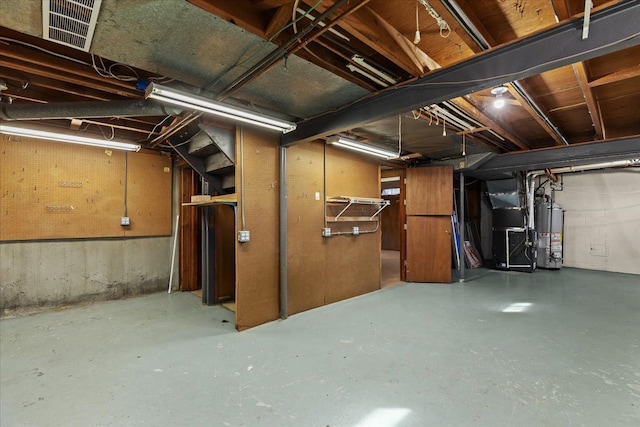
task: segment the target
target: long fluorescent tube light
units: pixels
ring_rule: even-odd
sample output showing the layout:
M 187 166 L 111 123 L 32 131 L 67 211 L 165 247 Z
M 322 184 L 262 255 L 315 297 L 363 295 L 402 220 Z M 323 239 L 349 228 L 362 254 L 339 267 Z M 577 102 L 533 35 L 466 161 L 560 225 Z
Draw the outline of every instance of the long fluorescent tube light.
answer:
M 361 143 L 339 136 L 335 136 L 328 139 L 327 142 L 329 144 L 338 146 L 363 153 L 387 159 L 398 158 L 398 153 L 382 149 L 366 144 Z
M 284 133 L 290 132 L 296 128 L 295 123 L 282 120 L 263 115 L 246 109 L 229 105 L 206 98 L 170 88 L 154 83 L 150 83 L 146 89 L 145 98 L 150 98 L 169 103 L 215 115 L 256 125 L 274 130 L 278 130 Z
M 0 124 L 0 133 L 9 135 L 29 137 L 65 142 L 98 147 L 107 148 L 130 151 L 139 151 L 141 147 L 140 144 L 129 143 L 100 139 L 87 137 L 71 134 L 53 132 L 36 129 L 11 126 Z
M 356 72 L 366 77 L 383 87 L 388 87 L 389 85 L 385 82 L 364 70 L 359 68 L 352 64 L 347 64 L 347 68 L 352 72 Z
M 393 78 L 386 73 L 374 67 L 365 61 L 365 58 L 360 55 L 356 54 L 351 57 L 352 61 L 353 61 L 367 70 L 373 73 L 384 80 L 390 84 L 393 84 L 397 83 L 397 80 Z

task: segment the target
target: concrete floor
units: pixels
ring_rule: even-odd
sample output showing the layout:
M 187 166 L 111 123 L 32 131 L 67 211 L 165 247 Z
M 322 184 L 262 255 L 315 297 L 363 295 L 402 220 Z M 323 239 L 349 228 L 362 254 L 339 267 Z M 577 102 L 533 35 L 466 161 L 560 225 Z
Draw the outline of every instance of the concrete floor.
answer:
M 159 294 L 0 321 L 1 343 L 0 374 L 1 426 L 355 426 L 359 427 L 458 426 L 640 426 L 640 281 L 639 276 L 565 269 L 558 271 L 538 271 L 533 274 L 480 270 L 467 273 L 472 277 L 463 284 L 403 284 L 301 314 L 240 333 L 233 330 L 233 313 L 221 307 L 205 307 L 190 293 Z

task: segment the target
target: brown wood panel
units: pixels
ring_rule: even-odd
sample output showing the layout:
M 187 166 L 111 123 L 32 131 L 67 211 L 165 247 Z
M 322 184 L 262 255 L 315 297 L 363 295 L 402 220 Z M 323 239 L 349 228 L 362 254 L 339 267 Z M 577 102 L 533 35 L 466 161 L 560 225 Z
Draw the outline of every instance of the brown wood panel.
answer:
M 336 236 L 324 239 L 326 258 L 326 285 L 325 302 L 330 303 L 380 289 L 381 252 L 380 254 L 381 234 L 379 230 L 374 234 L 351 236 Z M 342 149 L 326 146 L 326 185 L 328 197 L 343 195 L 376 198 L 380 198 L 380 171 L 378 162 L 368 157 L 346 151 Z M 359 224 L 361 231 L 375 228 L 373 224 Z M 347 223 L 343 226 L 352 227 L 353 223 Z M 331 227 L 338 227 L 337 223 L 332 223 Z
M 325 246 L 321 231 L 324 221 L 323 202 L 325 198 L 323 176 L 324 172 L 324 144 L 309 142 L 287 148 L 287 183 L 288 205 L 287 238 L 288 286 L 288 313 L 293 314 L 324 305 L 326 280 Z M 319 191 L 319 201 L 314 197 Z
M 201 187 L 199 178 L 196 172 L 189 167 L 184 167 L 180 169 L 180 204 L 181 208 L 180 212 L 180 259 L 179 263 L 180 267 L 180 289 L 184 291 L 193 291 L 201 288 L 201 216 L 202 210 L 194 206 L 184 206 L 181 204 L 190 202 L 192 195 L 201 193 Z
M 127 180 L 127 194 L 128 214 L 131 218 L 132 226 L 120 227 L 120 220 L 125 210 L 125 153 L 121 151 L 27 138 L 10 137 L 3 135 L 0 139 L 0 240 L 20 240 L 171 235 L 171 190 L 172 186 L 171 159 L 154 153 L 128 153 Z
M 126 153 L 128 166 L 127 187 L 127 212 L 131 222 L 130 227 L 123 227 L 125 236 L 150 236 L 171 235 L 172 225 L 171 217 L 172 207 L 172 166 L 170 157 L 151 152 L 145 153 Z
M 407 221 L 407 267 L 406 280 L 413 282 L 428 282 L 451 283 L 451 225 L 449 216 L 408 216 Z
M 119 221 L 124 209 L 123 197 L 124 157 L 123 152 L 102 149 L 65 143 L 0 135 L 0 240 L 13 240 L 112 237 L 121 237 L 124 233 Z
M 400 198 L 399 194 L 394 196 L 384 196 L 384 200 L 389 200 L 390 205 L 381 212 L 382 245 L 382 250 L 400 250 L 400 233 L 402 225 L 400 218 Z
M 213 206 L 214 213 L 213 217 L 214 235 L 214 275 L 215 289 L 214 293 L 216 302 L 221 302 L 234 300 L 235 296 L 235 278 L 236 270 L 235 253 L 236 231 L 235 227 L 236 223 L 236 219 L 234 210 L 232 206 L 225 205 Z
M 242 177 L 244 174 L 244 195 L 246 228 L 250 233 L 251 241 L 246 243 L 236 243 L 236 328 L 241 330 L 277 319 L 279 314 L 279 137 L 277 133 L 264 131 L 246 127 L 243 132 L 244 137 L 240 139 L 240 128 L 236 132 L 236 192 L 238 199 L 238 214 L 239 220 L 238 229 L 241 229 L 240 214 L 242 207 Z
M 381 285 L 381 268 L 380 233 L 366 235 L 350 236 L 338 236 L 329 238 L 326 244 L 326 257 L 327 279 L 325 302 L 327 304 L 353 297 L 380 289 Z
M 406 215 L 451 215 L 453 203 L 452 197 L 453 193 L 453 168 L 449 166 L 441 166 L 437 167 L 413 168 L 407 170 L 406 195 Z

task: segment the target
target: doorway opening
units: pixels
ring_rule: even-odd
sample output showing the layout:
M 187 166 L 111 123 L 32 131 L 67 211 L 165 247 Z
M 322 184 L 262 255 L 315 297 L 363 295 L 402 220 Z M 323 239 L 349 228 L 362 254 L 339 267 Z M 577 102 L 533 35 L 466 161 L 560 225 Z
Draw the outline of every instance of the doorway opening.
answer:
M 404 230 L 402 221 L 404 204 L 403 206 L 404 195 L 403 192 L 404 174 L 404 170 L 396 169 L 386 169 L 381 171 L 381 198 L 389 201 L 390 205 L 382 211 L 380 219 L 382 236 L 381 239 L 381 289 L 402 283 L 401 273 L 401 269 L 403 249 L 403 238 L 402 233 Z

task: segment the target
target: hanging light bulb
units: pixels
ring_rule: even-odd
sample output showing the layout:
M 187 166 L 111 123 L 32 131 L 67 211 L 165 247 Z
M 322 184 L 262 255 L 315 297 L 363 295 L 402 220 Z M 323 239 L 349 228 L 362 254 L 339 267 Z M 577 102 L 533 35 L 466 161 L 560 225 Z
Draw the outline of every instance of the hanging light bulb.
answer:
M 418 2 L 416 2 L 416 29 L 415 36 L 413 42 L 416 46 L 417 45 L 419 44 L 421 40 L 421 36 L 419 26 L 419 11 Z
M 492 89 L 491 93 L 495 95 L 496 97 L 494 101 L 494 107 L 499 109 L 504 107 L 505 103 L 505 98 L 504 100 L 503 95 L 508 89 L 504 86 L 499 86 Z

